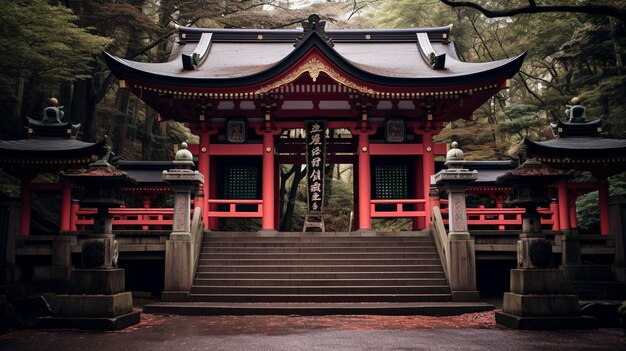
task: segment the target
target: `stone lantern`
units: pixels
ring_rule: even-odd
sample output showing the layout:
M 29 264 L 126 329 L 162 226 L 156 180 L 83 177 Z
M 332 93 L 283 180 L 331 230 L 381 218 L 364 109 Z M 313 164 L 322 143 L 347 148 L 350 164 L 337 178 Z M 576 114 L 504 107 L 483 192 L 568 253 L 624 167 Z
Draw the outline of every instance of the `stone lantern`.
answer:
M 467 222 L 465 191 L 469 183 L 475 181 L 478 177 L 478 171 L 463 168 L 465 163 L 464 154 L 458 147 L 458 142 L 453 142 L 446 156 L 445 169 L 435 174 L 434 178 L 437 185 L 443 185 L 448 194 L 448 216 L 449 220 L 448 241 L 442 245 L 449 245 L 449 257 L 445 263 L 452 296 L 454 301 L 478 301 L 479 295 L 476 286 L 475 244 L 468 231 Z
M 112 229 L 112 217 L 108 208 L 121 206 L 124 202 L 119 199 L 117 191 L 120 186 L 135 182 L 124 172 L 116 169 L 107 162 L 112 155 L 110 148 L 106 145 L 104 155 L 99 160 L 91 164 L 87 170 L 79 170 L 66 173 L 62 176 L 85 188 L 85 194 L 80 203 L 86 207 L 94 207 L 98 210 L 94 217 L 94 230 L 82 244 L 81 259 L 81 266 L 71 271 L 70 286 L 72 294 L 57 295 L 52 306 L 52 317 L 39 319 L 40 326 L 48 328 L 68 328 L 106 330 L 118 330 L 139 323 L 139 312 L 133 312 L 132 293 L 125 291 L 125 270 L 117 267 L 118 247 Z
M 529 159 L 521 165 L 498 178 L 495 183 L 512 186 L 513 190 L 507 204 L 526 208 L 526 212 L 523 216 L 522 230 L 517 245 L 518 268 L 510 271 L 510 292 L 504 293 L 503 312 L 496 312 L 496 323 L 516 329 L 589 329 L 595 327 L 595 319 L 581 315 L 577 295 L 567 294 L 565 281 L 562 271 L 552 268 L 552 244 L 546 239 L 542 231 L 541 220 L 537 207 L 548 202 L 547 185 L 568 177 L 571 173 L 550 168 L 533 159 Z
M 171 186 L 175 193 L 172 233 L 166 243 L 165 271 L 164 288 L 162 295 L 163 301 L 188 301 L 189 291 L 192 284 L 196 261 L 197 251 L 201 238 L 194 237 L 193 234 L 202 235 L 202 233 L 191 233 L 191 196 L 200 184 L 204 184 L 204 177 L 199 171 L 190 169 L 194 166 L 193 156 L 187 148 L 187 143 L 183 142 L 175 157 L 174 163 L 177 168 L 163 171 L 163 180 Z

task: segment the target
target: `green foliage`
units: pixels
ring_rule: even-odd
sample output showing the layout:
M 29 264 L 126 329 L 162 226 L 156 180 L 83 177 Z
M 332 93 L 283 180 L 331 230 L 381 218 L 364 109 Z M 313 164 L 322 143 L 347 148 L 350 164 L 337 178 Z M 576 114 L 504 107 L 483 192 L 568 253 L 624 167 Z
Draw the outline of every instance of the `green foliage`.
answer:
M 580 196 L 576 201 L 578 227 L 581 233 L 599 233 L 600 231 L 599 209 L 598 204 L 599 198 L 598 191 L 594 191 Z
M 504 108 L 505 112 L 510 119 L 502 122 L 501 121 L 497 128 L 497 132 L 513 137 L 513 141 L 517 142 L 528 136 L 534 136 L 546 128 L 547 121 L 538 117 L 539 110 L 537 106 L 525 104 L 512 104 Z
M 28 79 L 36 76 L 47 85 L 51 85 L 61 80 L 71 80 L 82 76 L 90 71 L 93 60 L 111 40 L 90 34 L 87 29 L 78 27 L 75 23 L 78 19 L 70 10 L 62 6 L 52 6 L 43 0 L 26 0 L 12 1 L 0 0 L 1 9 L 0 16 L 0 45 L 3 49 L 0 53 L 0 65 L 3 77 L 1 83 L 11 79 L 7 77 L 21 76 Z

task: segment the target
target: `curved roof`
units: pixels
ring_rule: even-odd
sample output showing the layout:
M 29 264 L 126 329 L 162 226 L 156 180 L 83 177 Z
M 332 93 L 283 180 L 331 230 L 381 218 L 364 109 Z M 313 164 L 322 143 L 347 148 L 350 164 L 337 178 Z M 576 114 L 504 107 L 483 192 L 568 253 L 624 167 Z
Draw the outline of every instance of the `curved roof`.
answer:
M 253 85 L 269 80 L 283 73 L 315 48 L 346 73 L 365 82 L 389 86 L 408 86 L 412 87 L 456 85 L 486 81 L 493 78 L 510 77 L 520 68 L 525 54 L 504 60 L 481 63 L 469 63 L 458 60 L 453 46 L 447 40 L 450 27 L 405 29 L 401 30 L 346 30 L 326 31 L 323 36 L 314 31 L 307 34 L 295 49 L 294 42 L 304 33 L 300 30 L 238 30 L 186 28 L 179 28 L 179 43 L 175 44 L 169 61 L 161 63 L 148 63 L 131 61 L 103 53 L 111 70 L 121 78 L 131 78 L 156 84 L 196 87 L 232 87 Z M 434 51 L 447 56 L 444 69 L 434 69 L 420 54 L 421 48 L 417 38 L 420 33 L 426 33 Z M 192 56 L 198 47 L 203 34 L 211 34 L 210 43 L 206 48 L 206 58 L 194 69 L 184 69 L 183 56 Z M 332 42 L 325 40 L 326 35 Z
M 62 159 L 67 158 L 95 155 L 100 154 L 104 141 L 93 143 L 85 142 L 69 138 L 64 139 L 56 138 L 30 138 L 26 139 L 4 141 L 0 141 L 0 164 L 3 160 L 10 159 L 47 159 L 58 158 Z
M 530 157 L 535 157 L 536 155 L 543 156 L 577 158 L 595 158 L 599 159 L 603 158 L 616 156 L 623 157 L 626 153 L 626 140 L 620 139 L 613 139 L 598 137 L 570 137 L 566 138 L 558 138 L 541 142 L 534 142 L 525 138 L 525 144 Z

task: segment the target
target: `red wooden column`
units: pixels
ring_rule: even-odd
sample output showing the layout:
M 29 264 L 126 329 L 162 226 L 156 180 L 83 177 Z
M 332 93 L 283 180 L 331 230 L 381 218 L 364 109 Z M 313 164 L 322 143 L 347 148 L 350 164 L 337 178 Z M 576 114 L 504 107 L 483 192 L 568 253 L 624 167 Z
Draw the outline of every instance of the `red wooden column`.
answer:
M 31 203 L 32 201 L 32 185 L 30 177 L 23 177 L 21 180 L 21 201 L 22 199 L 20 234 L 22 236 L 29 236 L 30 232 Z
M 553 223 L 552 230 L 561 230 L 560 226 L 559 217 L 560 219 L 559 212 L 559 206 L 557 201 L 553 199 L 550 204 L 549 208 L 552 213 L 552 217 Z
M 497 195 L 495 201 L 496 199 L 496 208 L 500 209 L 504 207 L 504 196 L 502 195 Z M 504 216 L 505 215 L 501 214 L 497 217 L 500 221 L 504 221 Z M 498 228 L 500 230 L 506 230 L 505 225 L 499 225 Z
M 77 226 L 76 224 L 78 212 L 80 210 L 80 206 L 78 201 L 75 200 L 71 202 L 71 206 L 70 225 L 70 229 L 71 231 L 75 231 L 77 230 Z
M 359 205 L 358 207 L 359 201 L 359 189 L 358 176 L 359 172 L 358 161 L 353 164 L 352 178 L 353 186 L 353 204 L 354 212 L 353 223 L 352 227 L 359 230 Z
M 375 131 L 363 129 L 352 129 L 352 135 L 358 135 L 359 139 L 358 150 L 359 154 L 358 159 L 358 174 L 357 178 L 358 182 L 358 199 L 359 205 L 357 206 L 358 212 L 358 221 L 359 225 L 358 230 L 370 230 L 372 227 L 372 216 L 370 206 L 372 199 L 372 179 L 370 152 L 370 142 L 369 135 Z
M 559 220 L 559 224 L 560 230 L 570 230 L 569 211 L 569 205 L 567 185 L 567 181 L 560 181 L 557 186 L 558 188 L 558 200 Z
M 203 129 L 199 134 L 198 164 L 198 170 L 204 177 L 204 184 L 202 185 L 203 199 L 200 204 L 202 211 L 202 217 L 205 229 L 209 230 L 209 221 L 208 217 L 209 207 L 207 201 L 209 198 L 209 185 L 213 179 L 210 179 L 210 154 L 209 150 L 210 146 L 210 138 L 211 134 L 210 131 Z
M 608 204 L 609 196 L 609 186 L 608 181 L 606 176 L 598 176 L 599 196 L 600 224 L 601 230 L 601 235 L 608 235 L 610 231 L 609 222 Z
M 71 208 L 72 202 L 71 204 L 72 184 L 67 181 L 63 181 L 62 185 L 61 200 L 60 223 L 60 232 L 69 231 L 71 228 L 71 218 L 72 214 Z
M 275 149 L 274 140 L 274 134 L 269 131 L 263 133 L 263 145 L 262 168 L 262 195 L 263 207 L 262 230 L 275 230 L 275 219 L 274 215 L 275 211 L 274 207 L 275 187 L 275 170 L 274 153 Z
M 431 214 L 431 205 L 429 199 L 429 193 L 431 181 L 431 176 L 435 173 L 434 150 L 433 136 L 432 132 L 424 132 L 422 136 L 423 151 L 422 166 L 422 173 L 423 191 L 425 202 L 424 208 L 425 212 L 424 228 L 428 227 L 428 223 L 430 222 Z
M 280 170 L 280 164 L 277 162 L 275 162 L 275 170 L 274 177 L 275 181 L 274 186 L 274 206 L 275 210 L 274 221 L 274 228 L 280 228 L 280 215 L 281 217 L 280 208 L 280 202 L 281 198 L 280 193 L 280 176 L 279 178 Z

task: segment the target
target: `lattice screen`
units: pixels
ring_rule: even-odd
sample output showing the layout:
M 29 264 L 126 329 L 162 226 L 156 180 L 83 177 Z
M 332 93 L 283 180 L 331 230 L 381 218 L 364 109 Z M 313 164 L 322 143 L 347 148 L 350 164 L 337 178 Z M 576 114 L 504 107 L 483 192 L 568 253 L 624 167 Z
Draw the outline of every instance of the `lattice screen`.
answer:
M 408 199 L 408 190 L 407 177 L 408 179 L 407 165 L 376 165 L 375 168 L 374 192 L 373 197 L 375 199 Z
M 252 165 L 228 165 L 226 169 L 225 180 L 225 187 L 224 198 L 229 199 L 256 199 L 258 192 L 258 171 L 256 166 Z

